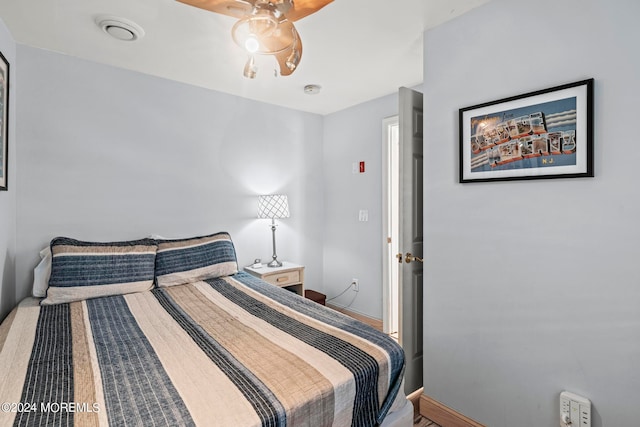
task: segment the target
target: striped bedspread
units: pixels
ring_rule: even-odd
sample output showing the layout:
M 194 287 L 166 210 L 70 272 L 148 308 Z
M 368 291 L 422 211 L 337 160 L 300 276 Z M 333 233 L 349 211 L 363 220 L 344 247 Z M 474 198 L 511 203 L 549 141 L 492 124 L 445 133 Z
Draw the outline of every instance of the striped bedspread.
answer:
M 74 425 L 265 426 L 375 426 L 382 421 L 397 395 L 403 375 L 404 357 L 402 350 L 393 340 L 361 323 L 242 272 L 233 276 L 125 295 L 103 297 L 58 305 L 40 306 L 37 299 L 25 299 L 0 326 L 0 425 Z

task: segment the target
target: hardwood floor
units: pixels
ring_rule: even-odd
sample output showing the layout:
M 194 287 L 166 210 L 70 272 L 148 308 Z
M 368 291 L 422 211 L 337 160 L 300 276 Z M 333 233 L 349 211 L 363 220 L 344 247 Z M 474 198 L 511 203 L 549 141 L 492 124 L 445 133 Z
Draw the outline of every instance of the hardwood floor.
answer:
M 381 320 L 376 319 L 348 310 L 349 309 L 339 307 L 331 304 L 327 304 L 326 306 L 336 311 L 340 312 L 356 319 L 360 321 L 373 327 L 383 333 L 383 324 Z
M 413 426 L 416 427 L 441 427 L 432 421 L 419 415 L 418 415 L 414 418 L 414 422 Z

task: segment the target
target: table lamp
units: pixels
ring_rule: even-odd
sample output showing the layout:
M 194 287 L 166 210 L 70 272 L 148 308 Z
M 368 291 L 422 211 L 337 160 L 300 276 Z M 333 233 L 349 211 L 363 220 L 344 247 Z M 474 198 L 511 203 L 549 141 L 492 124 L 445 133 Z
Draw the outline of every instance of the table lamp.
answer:
M 276 227 L 275 218 L 289 218 L 290 216 L 287 195 L 260 195 L 258 201 L 258 218 L 267 218 L 272 220 L 271 226 L 272 234 L 273 250 L 272 261 L 268 263 L 268 267 L 278 267 L 282 266 L 282 262 L 278 261 L 276 251 L 276 240 L 275 235 Z

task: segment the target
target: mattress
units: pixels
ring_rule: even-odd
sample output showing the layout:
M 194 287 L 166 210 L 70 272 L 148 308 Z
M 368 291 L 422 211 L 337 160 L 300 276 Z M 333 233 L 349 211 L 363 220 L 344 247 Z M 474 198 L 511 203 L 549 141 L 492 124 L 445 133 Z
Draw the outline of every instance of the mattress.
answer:
M 373 426 L 381 424 L 394 404 L 405 411 L 399 391 L 403 376 L 404 353 L 394 340 L 362 323 L 240 271 L 235 275 L 123 295 L 107 296 L 54 305 L 40 305 L 38 299 L 29 298 L 21 302 L 0 326 L 0 425 L 125 425 L 304 426 Z

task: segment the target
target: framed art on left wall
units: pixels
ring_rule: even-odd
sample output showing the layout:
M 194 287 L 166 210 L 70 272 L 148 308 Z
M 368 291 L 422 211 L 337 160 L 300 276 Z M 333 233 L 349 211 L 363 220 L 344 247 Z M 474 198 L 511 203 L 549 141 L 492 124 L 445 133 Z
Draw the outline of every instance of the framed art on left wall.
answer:
M 8 173 L 7 169 L 8 165 L 8 129 L 9 87 L 9 63 L 0 51 L 0 190 L 7 190 L 7 177 Z

